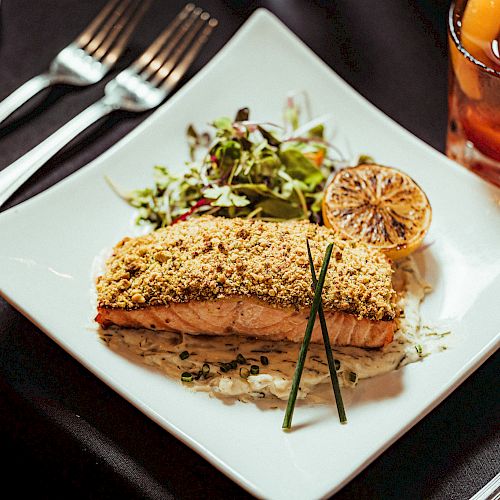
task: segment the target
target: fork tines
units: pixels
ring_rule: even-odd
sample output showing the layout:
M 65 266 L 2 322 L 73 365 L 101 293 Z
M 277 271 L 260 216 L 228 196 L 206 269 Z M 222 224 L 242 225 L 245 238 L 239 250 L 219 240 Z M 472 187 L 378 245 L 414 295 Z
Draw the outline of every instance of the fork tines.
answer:
M 143 54 L 133 63 L 132 67 L 144 80 L 148 80 L 153 86 L 169 89 L 180 79 L 207 40 L 211 32 L 219 22 L 209 14 L 193 4 L 189 2 L 170 24 L 157 38 Z
M 110 65 L 114 64 L 123 51 L 129 39 L 137 24 L 142 17 L 149 6 L 152 0 L 110 0 L 96 17 L 80 35 L 75 41 L 76 45 L 84 50 L 95 59 L 100 61 L 105 64 Z

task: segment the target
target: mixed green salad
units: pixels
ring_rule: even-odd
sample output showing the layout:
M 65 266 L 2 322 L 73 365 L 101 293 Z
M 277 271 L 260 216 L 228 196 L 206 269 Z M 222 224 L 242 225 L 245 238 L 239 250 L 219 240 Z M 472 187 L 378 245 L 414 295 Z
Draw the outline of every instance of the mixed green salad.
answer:
M 300 125 L 302 116 L 307 110 L 307 96 L 295 95 L 287 98 L 283 116 L 283 125 L 251 121 L 248 108 L 239 109 L 234 118 L 222 117 L 211 122 L 211 132 L 198 132 L 192 124 L 187 128 L 187 136 L 191 157 L 184 174 L 175 174 L 166 166 L 154 166 L 154 186 L 123 193 L 115 188 L 116 192 L 131 205 L 138 209 L 137 223 L 149 223 L 155 228 L 167 226 L 195 215 L 208 214 L 229 217 L 259 218 L 263 220 L 280 221 L 290 219 L 304 219 L 321 224 L 321 206 L 324 187 L 336 169 L 348 165 L 340 151 L 325 139 L 325 124 L 323 119 L 312 120 L 307 116 L 307 123 Z

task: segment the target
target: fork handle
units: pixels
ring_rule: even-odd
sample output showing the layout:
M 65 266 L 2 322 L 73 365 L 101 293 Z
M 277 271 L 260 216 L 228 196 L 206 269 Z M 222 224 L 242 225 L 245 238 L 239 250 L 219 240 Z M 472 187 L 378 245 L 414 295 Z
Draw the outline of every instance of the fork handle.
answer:
M 80 133 L 99 119 L 113 111 L 113 107 L 105 102 L 101 99 L 86 109 L 50 136 L 37 146 L 0 172 L 0 206 L 32 175 L 49 159 Z
M 39 92 L 53 83 L 52 77 L 48 74 L 44 73 L 34 77 L 22 85 L 0 102 L 0 123 L 4 120 L 17 109 Z

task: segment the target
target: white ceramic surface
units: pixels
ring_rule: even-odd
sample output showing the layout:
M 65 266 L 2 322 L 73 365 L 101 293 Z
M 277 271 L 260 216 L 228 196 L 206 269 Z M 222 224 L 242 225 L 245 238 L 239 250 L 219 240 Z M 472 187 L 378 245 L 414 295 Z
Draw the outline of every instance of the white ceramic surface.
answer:
M 500 264 L 500 193 L 403 130 L 355 93 L 272 15 L 260 9 L 211 63 L 144 123 L 90 165 L 44 193 L 0 215 L 0 293 L 87 368 L 165 429 L 171 432 L 252 493 L 266 498 L 317 498 L 336 491 L 434 407 L 489 356 L 499 344 Z M 280 121 L 284 96 L 292 89 L 308 91 L 315 115 L 330 111 L 336 118 L 340 143 L 347 140 L 352 151 L 371 154 L 381 163 L 397 166 L 408 172 L 426 190 L 435 212 L 428 240 L 431 245 L 419 255 L 419 262 L 434 290 L 424 303 L 424 315 L 427 322 L 442 321 L 454 327 L 453 348 L 393 373 L 361 384 L 355 392 L 346 391 L 348 426 L 339 425 L 334 406 L 299 406 L 295 412 L 293 433 L 281 432 L 282 410 L 263 410 L 252 404 L 226 404 L 202 394 L 194 394 L 154 371 L 118 356 L 97 340 L 92 321 L 94 314 L 89 295 L 91 263 L 95 255 L 131 231 L 132 210 L 111 193 L 103 178 L 106 174 L 127 189 L 149 184 L 153 164 L 182 165 L 187 153 L 184 131 L 189 122 L 202 125 L 219 115 L 232 115 L 241 106 L 250 106 L 253 119 Z

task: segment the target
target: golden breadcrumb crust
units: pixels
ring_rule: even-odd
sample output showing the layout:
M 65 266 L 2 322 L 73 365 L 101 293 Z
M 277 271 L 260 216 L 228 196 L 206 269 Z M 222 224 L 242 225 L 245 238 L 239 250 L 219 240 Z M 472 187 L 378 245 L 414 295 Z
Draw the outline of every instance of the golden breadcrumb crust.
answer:
M 293 307 L 297 309 L 310 307 L 312 300 L 311 279 L 305 238 L 309 239 L 316 268 L 319 272 L 326 247 L 330 242 L 335 243 L 323 293 L 324 308 L 337 310 L 376 320 L 392 320 L 395 316 L 395 294 L 391 282 L 392 268 L 382 253 L 361 243 L 343 240 L 330 229 L 304 221 L 276 222 L 205 216 L 190 219 L 137 238 L 125 238 L 117 244 L 109 260 L 104 275 L 97 278 L 98 307 L 130 309 L 200 300 L 213 300 L 228 297 L 242 296 L 255 297 L 279 307 Z

